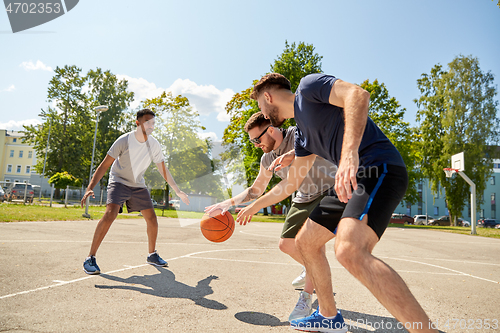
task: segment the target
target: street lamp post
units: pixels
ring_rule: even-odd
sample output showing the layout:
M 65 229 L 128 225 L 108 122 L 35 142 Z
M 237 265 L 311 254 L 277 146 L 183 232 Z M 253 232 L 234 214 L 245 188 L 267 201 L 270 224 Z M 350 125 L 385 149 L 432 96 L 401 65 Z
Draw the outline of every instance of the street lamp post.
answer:
M 41 197 L 43 181 L 43 177 L 45 176 L 45 172 L 46 162 L 49 145 L 50 136 L 51 128 L 51 124 L 52 118 L 49 118 L 49 127 L 47 143 L 44 160 L 43 169 L 41 177 L 40 187 L 39 200 L 41 203 Z M 41 114 L 39 114 L 39 116 L 44 116 Z
M 108 110 L 108 106 L 104 106 L 102 105 L 94 108 L 94 110 L 97 114 L 95 130 L 94 137 L 92 155 L 90 171 L 89 176 L 89 185 L 91 180 L 92 176 L 92 173 L 94 157 L 97 129 L 98 128 L 99 114 L 100 112 L 104 112 Z M 90 214 L 88 212 L 90 197 L 89 195 L 86 200 L 86 204 L 85 213 L 81 216 L 88 218 L 90 218 Z

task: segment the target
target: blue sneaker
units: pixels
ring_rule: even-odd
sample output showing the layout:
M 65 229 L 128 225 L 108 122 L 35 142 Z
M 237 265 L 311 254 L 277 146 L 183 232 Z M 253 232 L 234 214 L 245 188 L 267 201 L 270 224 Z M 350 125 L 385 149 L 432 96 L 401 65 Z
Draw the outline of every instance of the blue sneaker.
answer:
M 347 327 L 344 322 L 344 320 L 339 310 L 337 314 L 333 319 L 328 319 L 323 316 L 319 313 L 319 306 L 318 309 L 309 316 L 308 317 L 292 320 L 290 323 L 292 328 L 300 331 L 315 332 L 345 333 L 347 332 Z
M 168 266 L 168 263 L 159 256 L 156 251 L 155 252 L 149 255 L 147 259 L 147 263 L 157 266 L 164 267 Z
M 85 272 L 86 273 L 91 275 L 100 274 L 100 270 L 96 262 L 96 260 L 95 256 L 90 256 L 84 261 L 83 268 Z

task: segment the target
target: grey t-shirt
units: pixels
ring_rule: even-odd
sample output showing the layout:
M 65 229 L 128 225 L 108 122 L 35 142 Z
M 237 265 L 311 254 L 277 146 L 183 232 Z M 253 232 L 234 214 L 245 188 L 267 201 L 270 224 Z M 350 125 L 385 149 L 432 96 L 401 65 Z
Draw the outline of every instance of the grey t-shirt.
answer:
M 121 135 L 113 144 L 107 154 L 115 159 L 110 170 L 109 184 L 116 182 L 132 187 L 146 187 L 144 177 L 143 177 L 152 160 L 155 164 L 163 161 L 164 157 L 159 142 L 151 136 L 147 136 L 151 152 L 150 153 L 146 142 L 139 142 L 135 136 L 135 131 Z
M 332 163 L 317 155 L 315 162 L 302 183 L 299 188 L 293 202 L 298 203 L 305 203 L 313 201 L 317 198 L 324 192 L 334 186 L 335 182 L 334 176 L 338 168 Z M 292 126 L 285 130 L 285 135 L 283 141 L 277 149 L 263 155 L 261 159 L 261 164 L 266 170 L 275 159 L 289 151 L 294 149 L 295 133 L 296 127 Z M 275 172 L 273 172 L 282 179 L 286 179 L 290 168 L 289 166 Z

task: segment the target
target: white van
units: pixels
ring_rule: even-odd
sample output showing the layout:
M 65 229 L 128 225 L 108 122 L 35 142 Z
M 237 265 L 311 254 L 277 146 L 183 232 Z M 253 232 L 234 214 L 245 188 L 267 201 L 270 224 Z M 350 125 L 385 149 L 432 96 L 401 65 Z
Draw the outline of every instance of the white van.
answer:
M 414 224 L 417 225 L 427 225 L 430 218 L 426 217 L 426 215 L 414 215 Z

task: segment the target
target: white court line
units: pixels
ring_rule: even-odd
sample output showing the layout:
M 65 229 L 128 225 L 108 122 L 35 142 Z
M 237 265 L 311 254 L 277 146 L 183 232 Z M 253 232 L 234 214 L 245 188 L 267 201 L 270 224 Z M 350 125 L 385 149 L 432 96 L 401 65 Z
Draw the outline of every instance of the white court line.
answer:
M 243 231 L 238 231 L 241 233 L 250 235 L 255 236 L 261 237 L 278 238 L 278 240 L 280 236 L 272 235 L 265 235 L 255 234 Z
M 194 257 L 192 256 L 189 258 L 194 259 L 206 259 L 210 260 L 227 261 L 237 262 L 248 263 L 268 264 L 277 265 L 288 265 L 301 266 L 301 265 L 297 263 L 293 263 L 273 262 L 256 261 L 248 260 L 231 259 L 221 258 L 201 257 Z
M 390 257 L 378 257 L 380 258 L 397 260 L 415 263 L 425 265 L 450 271 L 456 273 L 460 275 L 466 276 L 493 283 L 500 284 L 500 282 L 492 280 L 487 279 L 469 274 L 467 273 L 452 269 L 437 265 L 422 262 L 414 260 Z
M 500 242 L 495 240 L 491 238 L 480 237 L 475 241 L 460 241 L 442 240 L 436 239 L 438 240 L 425 240 L 425 242 L 434 243 L 453 243 L 466 244 L 487 245 L 500 245 Z M 398 238 L 400 239 L 394 238 L 389 239 L 392 241 L 409 242 L 415 242 L 422 243 L 422 241 L 418 240 L 408 239 Z M 468 235 L 463 235 L 466 236 Z
M 91 240 L 80 241 L 58 240 L 0 240 L 0 243 L 27 243 L 25 242 L 32 243 L 91 243 Z M 210 245 L 215 245 L 211 243 L 180 243 L 158 242 L 155 244 L 166 245 L 193 245 L 197 246 Z M 147 241 L 116 241 L 108 240 L 107 243 L 122 244 L 147 244 Z
M 91 275 L 68 281 L 54 280 L 55 284 L 34 289 L 19 292 L 7 295 L 1 296 L 0 295 L 0 299 L 3 299 L 30 293 L 48 289 L 69 284 L 70 284 L 97 277 L 99 275 Z M 195 252 L 185 255 L 168 259 L 165 261 L 171 261 L 183 258 L 188 258 L 194 255 L 207 253 L 229 251 L 249 251 L 264 250 L 268 250 L 271 248 L 260 248 L 258 249 L 228 249 L 212 250 Z M 111 274 L 128 270 L 147 266 L 150 264 L 140 264 L 142 265 L 130 266 L 126 266 L 126 268 L 118 269 L 113 271 L 102 273 L 105 274 Z
M 167 261 L 171 261 L 184 258 L 203 259 L 226 261 L 271 264 L 294 265 L 296 264 L 255 261 L 251 261 L 231 259 L 218 258 L 198 257 L 194 257 L 195 255 L 218 252 L 237 251 L 252 251 L 275 250 L 277 248 L 271 248 L 236 249 L 221 249 L 215 250 L 199 251 L 176 257 L 167 259 Z M 11 294 L 2 296 L 0 296 L 0 299 L 8 298 L 43 290 L 74 283 L 97 277 L 97 275 L 91 275 L 69 281 L 54 280 L 56 284 Z M 398 260 L 421 264 L 453 272 L 455 274 L 448 273 L 446 275 L 468 276 L 474 278 L 498 284 L 499 282 L 479 277 L 455 270 L 440 266 L 407 259 L 388 257 L 381 257 L 379 258 Z M 102 274 L 111 274 L 128 270 L 147 266 L 149 264 L 142 264 L 135 266 L 127 266 L 124 268 L 104 273 Z M 447 273 L 420 272 L 427 274 L 445 274 Z M 344 268 L 342 267 L 332 267 L 335 268 Z M 403 273 L 407 271 L 399 271 Z
M 425 260 L 436 260 L 454 262 L 466 264 L 474 264 L 485 265 L 500 266 L 500 264 L 490 263 L 481 262 L 467 261 L 450 259 L 432 258 L 420 258 L 418 259 Z M 412 258 L 414 257 L 406 256 L 401 256 L 404 258 Z
M 250 263 L 263 264 L 282 265 L 286 265 L 301 266 L 300 264 L 296 263 L 271 262 L 258 261 L 246 260 L 231 259 L 221 258 L 201 257 L 197 257 L 191 256 L 190 259 L 204 259 L 222 261 L 228 261 L 237 262 Z M 440 275 L 461 276 L 464 274 L 458 273 L 436 272 L 411 271 L 397 270 L 398 273 L 410 273 Z M 332 269 L 344 269 L 344 266 L 331 266 Z

